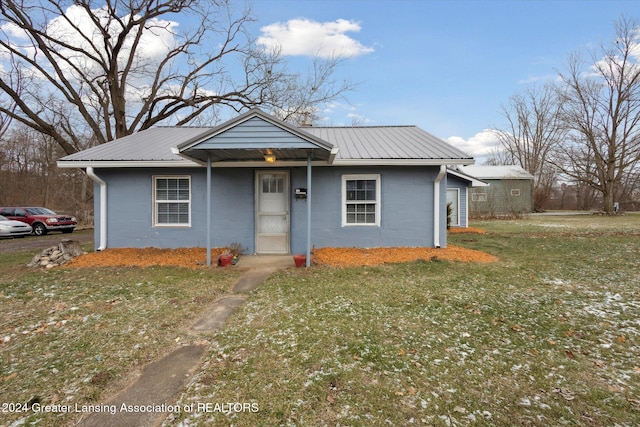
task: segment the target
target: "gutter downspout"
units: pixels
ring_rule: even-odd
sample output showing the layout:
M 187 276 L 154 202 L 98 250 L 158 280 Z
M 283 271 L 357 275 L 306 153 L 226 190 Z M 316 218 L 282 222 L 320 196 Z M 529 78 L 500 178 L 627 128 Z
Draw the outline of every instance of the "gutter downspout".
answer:
M 97 251 L 101 251 L 107 248 L 107 183 L 95 174 L 93 167 L 87 167 L 86 172 L 89 177 L 100 186 L 100 226 L 99 233 L 100 245 L 96 249 Z
M 440 198 L 441 200 L 440 191 L 440 183 L 446 174 L 446 165 L 441 165 L 440 170 L 434 182 L 434 248 L 440 248 Z
M 212 263 L 211 256 L 211 187 L 212 182 L 211 159 L 211 154 L 208 150 L 207 155 L 207 162 L 206 185 L 206 205 L 207 203 L 206 212 L 207 221 L 206 224 L 206 252 L 207 250 L 206 259 L 206 263 L 207 267 L 210 267 Z
M 307 268 L 309 268 L 311 264 L 311 216 L 312 212 L 311 205 L 312 191 L 311 187 L 312 183 L 312 151 L 309 151 L 307 155 L 307 200 L 306 198 L 307 206 L 307 234 L 306 261 L 305 263 Z

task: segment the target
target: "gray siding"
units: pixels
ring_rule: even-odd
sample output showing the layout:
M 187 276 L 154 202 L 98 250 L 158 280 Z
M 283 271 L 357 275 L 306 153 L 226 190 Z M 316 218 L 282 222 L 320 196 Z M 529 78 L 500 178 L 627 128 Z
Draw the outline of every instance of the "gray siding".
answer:
M 173 169 L 102 169 L 95 172 L 108 183 L 108 247 L 157 247 L 162 248 L 185 247 L 206 247 L 206 173 L 204 169 Z M 223 246 L 233 242 L 238 242 L 253 250 L 254 209 L 253 192 L 253 171 L 249 169 L 226 169 L 216 171 L 212 184 L 212 246 Z M 153 227 L 153 203 L 152 184 L 153 176 L 191 176 L 191 227 Z M 95 206 L 97 230 L 99 222 L 99 205 Z M 99 204 L 99 198 L 97 194 L 95 199 Z
M 376 168 L 338 167 L 313 167 L 312 196 L 312 244 L 318 248 L 327 246 L 348 247 L 433 246 L 433 183 L 439 168 L 424 167 L 380 167 Z M 108 183 L 108 236 L 107 247 L 206 247 L 206 172 L 205 168 L 165 169 L 124 169 L 97 169 L 96 174 Z M 254 190 L 255 173 L 253 168 L 223 168 L 212 170 L 212 247 L 224 246 L 232 242 L 239 242 L 251 253 L 255 252 L 254 230 L 255 199 Z M 341 196 L 342 174 L 381 174 L 381 226 L 341 227 Z M 182 175 L 191 176 L 191 227 L 153 227 L 153 175 L 175 176 Z M 306 188 L 306 168 L 290 168 L 291 253 L 303 253 L 306 249 L 306 220 L 307 200 L 294 198 L 294 189 L 298 187 Z M 100 200 L 99 187 L 95 188 L 96 247 L 99 243 Z M 446 218 L 446 177 L 441 184 L 441 218 Z M 441 247 L 446 247 L 446 221 L 442 220 L 440 230 Z
M 360 167 L 319 167 L 312 170 L 312 244 L 319 248 L 328 246 L 351 247 L 433 246 L 433 182 L 437 174 L 438 168 L 432 167 L 380 167 L 376 168 Z M 341 194 L 342 178 L 343 174 L 380 174 L 381 196 L 381 226 L 342 226 Z M 293 199 L 292 204 L 292 235 L 303 237 L 299 239 L 292 239 L 292 252 L 305 252 L 306 220 L 306 201 Z M 306 187 L 306 171 L 303 167 L 292 170 L 292 188 Z M 441 230 L 441 247 L 446 245 L 446 223 Z M 446 197 L 446 186 L 444 180 L 441 185 L 442 197 Z M 440 214 L 446 216 L 446 205 Z
M 237 145 L 241 145 L 245 148 L 252 148 L 256 149 L 271 148 L 275 149 L 282 148 L 287 148 L 293 145 L 297 147 L 310 148 L 317 148 L 315 145 L 299 137 L 260 118 L 256 117 L 250 119 L 243 123 L 202 142 L 196 146 L 200 149 L 214 149 L 222 147 L 226 147 L 231 148 Z

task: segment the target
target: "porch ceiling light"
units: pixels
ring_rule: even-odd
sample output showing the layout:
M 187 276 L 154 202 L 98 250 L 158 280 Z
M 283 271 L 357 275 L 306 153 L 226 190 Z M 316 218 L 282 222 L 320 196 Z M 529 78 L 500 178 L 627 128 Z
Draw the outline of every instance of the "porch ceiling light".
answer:
M 276 157 L 269 149 L 266 154 L 264 156 L 265 161 L 268 163 L 273 163 L 276 161 Z

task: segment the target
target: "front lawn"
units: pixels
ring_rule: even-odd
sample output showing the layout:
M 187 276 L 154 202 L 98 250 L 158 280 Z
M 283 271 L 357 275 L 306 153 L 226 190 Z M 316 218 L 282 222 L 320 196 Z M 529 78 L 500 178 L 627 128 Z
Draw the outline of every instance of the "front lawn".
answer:
M 206 343 L 206 337 L 189 333 L 189 328 L 201 314 L 205 307 L 210 306 L 223 292 L 228 292 L 238 276 L 234 273 L 171 267 L 152 267 L 146 268 L 114 267 L 44 270 L 25 266 L 37 251 L 0 254 L 0 406 L 0 425 L 29 425 L 52 426 L 69 424 L 78 414 L 34 412 L 32 404 L 72 406 L 99 403 L 111 393 L 125 386 L 145 364 L 162 356 L 178 346 L 195 342 Z
M 23 267 L 35 253 L 0 254 L 0 401 L 3 410 L 0 425 L 71 425 L 78 416 L 15 411 L 16 405 L 31 401 L 46 405 L 100 404 L 127 384 L 144 365 L 183 344 L 196 343 L 208 346 L 207 356 L 177 404 L 193 411 L 168 415 L 165 425 L 200 426 L 347 425 L 351 426 L 458 425 L 514 426 L 519 425 L 634 426 L 640 422 L 640 214 L 617 217 L 539 217 L 515 221 L 473 222 L 486 234 L 450 234 L 449 243 L 498 256 L 494 263 L 460 263 L 440 259 L 374 267 L 291 269 L 275 274 L 250 295 L 222 332 L 195 334 L 188 330 L 205 308 L 230 289 L 238 276 L 233 271 L 166 267 L 112 267 L 40 270 Z
M 549 425 L 631 426 L 640 424 L 640 216 L 629 215 L 621 218 L 583 217 L 548 217 L 517 221 L 473 223 L 488 233 L 450 235 L 450 243 L 488 252 L 501 258 L 498 263 L 482 264 L 437 261 L 342 269 L 319 268 L 286 271 L 269 278 L 239 311 L 227 327 L 216 335 L 206 361 L 179 402 L 195 411 L 170 416 L 165 425 L 234 425 L 239 426 L 314 425 L 382 426 L 387 425 L 484 425 L 488 426 Z

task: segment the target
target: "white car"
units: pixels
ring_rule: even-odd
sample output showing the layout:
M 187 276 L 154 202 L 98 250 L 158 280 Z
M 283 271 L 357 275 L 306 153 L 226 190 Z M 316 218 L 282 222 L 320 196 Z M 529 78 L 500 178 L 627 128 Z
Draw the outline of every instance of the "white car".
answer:
M 23 237 L 32 233 L 32 227 L 28 224 L 20 221 L 12 220 L 0 215 L 0 238 L 7 237 Z

